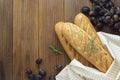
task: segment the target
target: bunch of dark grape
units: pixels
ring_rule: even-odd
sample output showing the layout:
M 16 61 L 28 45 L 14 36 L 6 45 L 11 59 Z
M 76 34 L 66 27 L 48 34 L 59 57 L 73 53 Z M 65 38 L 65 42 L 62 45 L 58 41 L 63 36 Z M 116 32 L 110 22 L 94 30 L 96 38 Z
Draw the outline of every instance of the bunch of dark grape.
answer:
M 88 18 L 89 16 L 89 18 L 91 22 L 98 31 L 102 31 L 104 27 L 108 26 L 112 32 L 114 32 L 116 34 L 120 34 L 120 6 L 115 6 L 113 2 L 110 0 L 90 0 L 90 1 L 93 5 L 92 9 L 88 8 L 90 7 L 84 6 L 81 11 L 83 12 L 81 13 L 84 13 Z
M 41 67 L 39 67 L 42 62 L 42 60 L 43 59 L 39 58 L 36 60 L 36 64 L 38 65 L 38 72 L 37 74 L 33 74 L 33 72 L 31 68 L 27 68 L 25 71 L 27 75 L 29 80 L 44 80 L 44 78 L 46 75 L 46 71 L 42 69 L 39 69 Z M 55 68 L 59 73 L 62 69 L 63 68 L 62 65 L 58 64 L 60 65 L 56 65 Z M 49 80 L 56 80 L 55 75 L 51 75 L 50 77 L 49 75 Z
M 27 68 L 25 72 L 26 72 L 27 75 L 29 80 L 42 80 L 46 75 L 46 71 L 42 69 L 39 69 L 40 64 L 42 63 L 42 59 L 40 58 L 39 57 L 36 61 L 36 63 L 38 66 L 38 73 L 37 74 L 33 74 L 33 72 L 31 68 Z

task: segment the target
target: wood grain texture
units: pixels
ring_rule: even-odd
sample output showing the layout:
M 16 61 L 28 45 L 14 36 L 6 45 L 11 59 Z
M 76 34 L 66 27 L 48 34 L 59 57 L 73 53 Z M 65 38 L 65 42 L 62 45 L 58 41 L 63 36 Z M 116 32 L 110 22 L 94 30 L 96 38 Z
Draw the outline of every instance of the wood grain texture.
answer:
M 13 4 L 12 6 L 12 0 L 0 0 L 0 75 L 1 73 L 0 78 L 0 80 L 12 80 L 12 74 L 13 76 L 12 71 L 12 55 L 13 55 L 12 51 L 13 47 L 12 48 L 13 36 L 13 32 L 12 34 L 13 26 L 13 18 L 12 14 L 13 16 L 12 12 L 13 8 L 12 9 Z
M 37 70 L 37 66 L 35 62 L 35 61 L 38 57 L 38 0 L 14 0 L 13 17 L 13 34 L 14 32 L 13 37 L 13 80 L 27 80 L 27 77 L 25 73 L 25 69 L 29 67 L 33 70 L 34 74 Z
M 0 80 L 27 80 L 27 77 L 25 73 L 25 69 L 29 67 L 32 68 L 33 72 L 37 74 L 37 64 L 36 66 L 35 61 L 38 57 L 42 57 L 43 61 L 40 67 L 41 69 L 45 69 L 47 71 L 47 75 L 45 79 L 43 80 L 48 80 L 48 76 L 57 74 L 57 70 L 56 72 L 55 67 L 58 63 L 64 66 L 70 62 L 70 60 L 66 54 L 65 54 L 64 50 L 61 45 L 54 30 L 55 23 L 59 21 L 68 21 L 73 22 L 75 15 L 78 14 L 83 6 L 87 6 L 91 7 L 93 5 L 88 1 L 90 0 L 0 0 Z M 63 52 L 63 54 L 58 56 L 53 53 L 48 47 L 51 43 L 52 44 L 56 47 L 60 48 Z M 115 4 L 119 6 L 120 2 L 119 0 L 112 0 L 116 3 Z M 111 32 L 107 26 L 104 30 L 106 32 Z
M 81 12 L 81 8 L 84 6 L 89 6 L 90 7 L 93 5 L 88 1 L 90 0 L 63 0 L 65 1 L 64 4 L 64 9 L 65 17 L 65 21 L 73 22 L 74 21 L 74 17 L 79 13 Z
M 120 0 L 114 0 L 114 2 L 116 6 L 120 6 Z
M 59 55 L 54 55 L 56 54 L 52 52 L 48 47 L 51 43 L 52 44 L 56 47 L 60 48 L 63 52 L 63 50 L 57 37 L 54 29 L 55 24 L 59 21 L 64 21 L 64 0 L 39 0 L 39 55 L 43 60 L 43 64 L 42 62 L 41 68 L 45 69 L 47 72 L 47 78 L 46 76 L 45 80 L 48 80 L 48 76 L 52 75 L 56 75 L 55 65 L 56 66 L 58 64 L 65 65 L 65 63 L 64 60 L 65 62 L 64 54 L 57 56 Z

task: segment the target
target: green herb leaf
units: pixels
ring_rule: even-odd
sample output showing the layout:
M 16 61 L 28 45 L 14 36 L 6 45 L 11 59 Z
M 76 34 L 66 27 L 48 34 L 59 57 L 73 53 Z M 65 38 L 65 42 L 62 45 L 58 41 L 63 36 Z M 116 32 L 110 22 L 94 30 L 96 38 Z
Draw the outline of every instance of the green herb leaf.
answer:
M 95 50 L 94 45 L 94 39 L 96 38 L 92 37 L 91 39 L 89 38 L 88 48 L 88 52 L 91 53 L 93 50 L 94 48 Z
M 61 52 L 60 49 L 56 48 L 52 45 L 47 46 L 55 53 L 59 55 L 62 54 L 62 50 Z

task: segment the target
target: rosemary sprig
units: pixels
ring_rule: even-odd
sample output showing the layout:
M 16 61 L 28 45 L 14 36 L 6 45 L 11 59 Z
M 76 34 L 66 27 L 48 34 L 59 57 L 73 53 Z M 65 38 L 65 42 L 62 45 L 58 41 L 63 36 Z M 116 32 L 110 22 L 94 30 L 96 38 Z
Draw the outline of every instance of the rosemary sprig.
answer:
M 58 55 L 62 54 L 62 51 L 60 49 L 56 48 L 52 45 L 47 46 L 50 48 L 48 49 L 51 49 L 54 53 Z
M 90 39 L 89 37 L 89 42 L 87 48 L 88 48 L 88 52 L 91 53 L 93 50 L 94 48 L 95 50 L 94 43 L 95 38 L 93 37 Z

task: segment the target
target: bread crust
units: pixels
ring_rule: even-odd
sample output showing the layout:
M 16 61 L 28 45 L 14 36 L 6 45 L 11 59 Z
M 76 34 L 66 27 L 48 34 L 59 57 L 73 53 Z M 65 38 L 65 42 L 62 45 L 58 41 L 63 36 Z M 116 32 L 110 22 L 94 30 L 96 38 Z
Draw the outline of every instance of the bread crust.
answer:
M 61 32 L 62 31 L 64 37 L 79 54 L 92 64 L 101 71 L 104 72 L 106 72 L 112 63 L 113 61 L 113 59 L 109 53 L 104 49 L 102 45 L 98 44 L 98 41 L 95 39 L 99 39 L 95 37 L 98 37 L 96 36 L 90 35 L 82 29 L 76 25 L 71 23 L 64 23 L 64 27 L 63 25 Z M 91 49 L 93 50 L 89 51 L 89 44 L 91 43 L 90 41 L 94 38 L 92 46 L 94 47 L 90 48 Z
M 90 63 L 83 57 L 74 49 L 73 48 L 69 43 L 64 37 L 62 33 L 62 28 L 63 28 L 65 23 L 63 22 L 58 22 L 55 26 L 55 31 L 60 41 L 60 43 L 61 43 L 63 47 L 66 52 L 66 53 L 72 61 L 74 58 L 75 58 L 83 64 L 90 67 L 95 67 Z
M 97 33 L 95 29 L 88 18 L 88 17 L 81 13 L 80 13 L 76 15 L 74 21 L 74 23 L 82 29 L 91 36 L 95 37 L 94 36 L 96 37 L 96 42 L 101 45 L 103 45 L 98 35 L 97 34 Z

